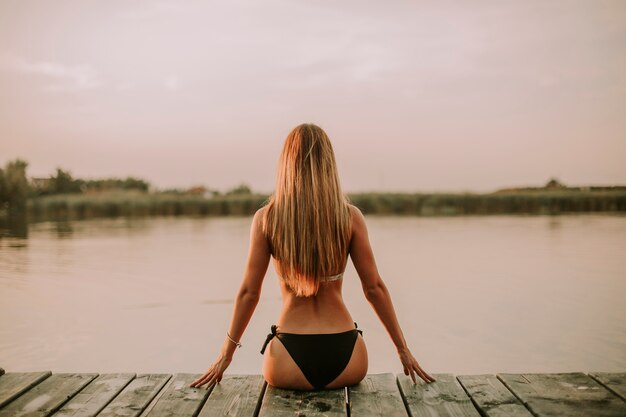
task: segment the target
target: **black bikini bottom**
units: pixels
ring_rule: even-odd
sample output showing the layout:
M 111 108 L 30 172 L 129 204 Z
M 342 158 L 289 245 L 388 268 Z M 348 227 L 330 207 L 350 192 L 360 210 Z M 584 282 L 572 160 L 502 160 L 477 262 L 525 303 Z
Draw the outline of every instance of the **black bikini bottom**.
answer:
M 357 328 L 357 322 L 354 329 L 338 333 L 301 334 L 277 332 L 276 325 L 271 325 L 271 331 L 264 343 L 260 353 L 263 354 L 269 341 L 274 337 L 278 338 L 314 389 L 321 389 L 338 377 L 348 364 L 352 354 L 359 332 L 362 336 L 362 331 Z

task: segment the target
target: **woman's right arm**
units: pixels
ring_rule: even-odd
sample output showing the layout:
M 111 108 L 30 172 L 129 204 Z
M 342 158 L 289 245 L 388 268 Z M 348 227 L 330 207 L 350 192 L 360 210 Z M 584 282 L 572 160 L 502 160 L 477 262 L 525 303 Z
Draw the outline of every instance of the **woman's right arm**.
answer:
M 422 369 L 409 350 L 396 316 L 389 292 L 378 272 L 369 239 L 364 216 L 358 208 L 351 206 L 352 216 L 352 239 L 350 245 L 350 255 L 356 270 L 360 278 L 363 290 L 366 298 L 383 324 L 395 345 L 404 368 L 405 375 L 410 375 L 413 381 L 416 382 L 415 373 L 427 382 L 436 381 L 433 377 L 429 375 Z
M 223 344 L 217 359 L 204 374 L 191 383 L 190 387 L 200 387 L 206 384 L 210 385 L 221 380 L 223 373 L 231 362 L 238 343 L 251 318 L 260 298 L 262 284 L 268 267 L 271 255 L 268 242 L 262 231 L 263 207 L 254 214 L 250 231 L 250 244 L 248 256 L 242 282 L 234 302 L 234 307 L 228 332 L 225 336 Z

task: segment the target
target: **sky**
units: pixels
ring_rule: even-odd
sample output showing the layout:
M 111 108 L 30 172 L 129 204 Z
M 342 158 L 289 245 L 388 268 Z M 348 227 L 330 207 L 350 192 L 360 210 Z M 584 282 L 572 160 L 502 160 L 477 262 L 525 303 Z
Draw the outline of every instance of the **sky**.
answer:
M 244 182 L 260 193 L 273 191 L 279 153 L 289 131 L 301 122 L 316 123 L 327 132 L 334 146 L 343 191 L 488 191 L 511 186 L 541 186 L 553 176 L 570 185 L 626 184 L 626 0 L 448 1 L 444 0 L 379 2 L 318 0 L 242 1 L 1 0 L 0 5 L 0 165 L 16 158 L 27 160 L 29 176 L 46 178 L 59 166 L 82 178 L 136 176 L 160 188 L 203 186 L 225 190 Z

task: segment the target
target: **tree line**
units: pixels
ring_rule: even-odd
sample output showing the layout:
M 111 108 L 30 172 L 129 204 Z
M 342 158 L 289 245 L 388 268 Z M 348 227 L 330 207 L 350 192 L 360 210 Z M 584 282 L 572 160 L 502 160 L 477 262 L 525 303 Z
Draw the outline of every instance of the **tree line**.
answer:
M 28 178 L 27 173 L 28 163 L 20 158 L 6 163 L 4 167 L 0 167 L 0 212 L 22 212 L 26 209 L 27 199 L 35 197 L 59 194 L 74 194 L 115 189 L 122 190 L 137 190 L 147 192 L 151 185 L 145 180 L 132 177 L 128 177 L 124 179 L 115 178 L 95 179 L 86 179 L 74 178 L 69 171 L 57 168 L 55 172 L 47 178 Z
M 29 183 L 26 174 L 27 162 L 18 159 L 16 160 L 7 162 L 4 168 L 0 168 L 0 211 L 25 212 L 27 199 L 29 195 Z
M 56 168 L 56 172 L 45 178 L 28 178 L 27 173 L 28 163 L 20 158 L 6 163 L 4 167 L 0 167 L 0 213 L 21 213 L 25 212 L 28 199 L 61 194 L 86 194 L 117 190 L 127 191 L 132 190 L 147 193 L 153 188 L 149 182 L 136 177 L 91 179 L 74 178 L 70 172 L 61 168 Z M 153 191 L 157 193 L 170 194 L 197 194 L 205 196 L 236 196 L 253 194 L 251 188 L 245 184 L 241 184 L 224 192 L 216 190 L 210 190 L 202 186 L 198 186 L 185 189 L 173 188 Z

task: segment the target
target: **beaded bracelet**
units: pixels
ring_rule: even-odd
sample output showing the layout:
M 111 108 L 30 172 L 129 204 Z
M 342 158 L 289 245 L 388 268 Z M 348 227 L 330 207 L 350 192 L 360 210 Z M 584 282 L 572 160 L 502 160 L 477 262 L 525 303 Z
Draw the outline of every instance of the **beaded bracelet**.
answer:
M 243 347 L 241 343 L 236 341 L 230 336 L 228 332 L 227 331 L 227 336 L 230 340 L 232 342 L 239 348 Z

